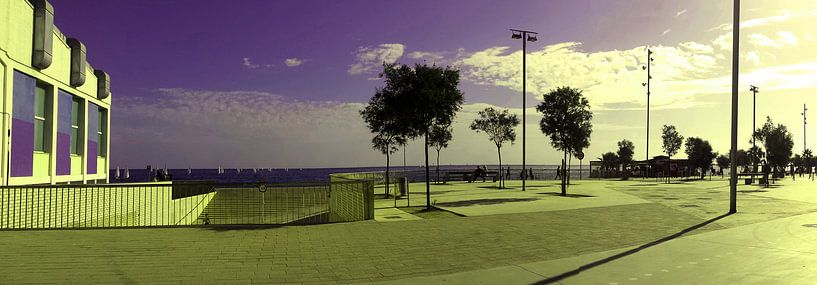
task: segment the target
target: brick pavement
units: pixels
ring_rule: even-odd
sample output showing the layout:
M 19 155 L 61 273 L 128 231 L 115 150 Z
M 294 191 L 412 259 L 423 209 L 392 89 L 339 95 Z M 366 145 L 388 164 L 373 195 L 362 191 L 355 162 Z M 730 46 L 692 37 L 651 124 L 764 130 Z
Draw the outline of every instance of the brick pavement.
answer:
M 586 209 L 456 218 L 446 218 L 389 223 L 363 222 L 309 226 L 241 228 L 171 228 L 0 232 L 0 284 L 41 283 L 250 283 L 349 283 L 365 281 L 377 281 L 489 268 L 558 258 L 640 244 L 648 242 L 701 222 L 700 218 L 657 204 L 650 203 Z M 714 224 L 710 229 L 720 228 Z

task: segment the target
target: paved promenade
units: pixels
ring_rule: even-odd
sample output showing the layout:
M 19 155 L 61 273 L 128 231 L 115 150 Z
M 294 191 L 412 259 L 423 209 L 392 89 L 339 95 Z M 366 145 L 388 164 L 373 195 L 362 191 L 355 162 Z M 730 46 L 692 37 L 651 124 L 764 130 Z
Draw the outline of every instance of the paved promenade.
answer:
M 804 256 L 814 256 L 815 249 L 801 244 L 817 244 L 816 229 L 799 224 L 816 224 L 817 195 L 809 195 L 817 182 L 785 182 L 783 187 L 766 190 L 743 187 L 740 196 L 741 213 L 703 224 L 723 213 L 726 190 L 720 181 L 662 185 L 646 181 L 617 182 L 597 181 L 573 187 L 571 192 L 585 196 L 557 197 L 532 191 L 482 189 L 489 198 L 480 198 L 476 189 L 437 189 L 438 203 L 448 203 L 448 210 L 466 209 L 478 214 L 473 207 L 482 207 L 491 213 L 512 212 L 461 217 L 453 215 L 422 219 L 419 214 L 397 222 L 371 221 L 313 226 L 228 228 L 173 228 L 37 231 L 0 231 L 0 284 L 45 283 L 182 283 L 186 284 L 219 283 L 362 283 L 375 282 L 398 283 L 521 284 L 544 280 L 631 249 L 662 242 L 557 281 L 572 284 L 679 283 L 681 276 L 694 275 L 697 281 L 707 283 L 702 274 L 716 274 L 708 263 L 721 258 L 726 266 L 714 281 L 730 281 L 730 275 L 750 273 L 763 275 L 753 279 L 739 279 L 748 283 L 768 281 L 799 281 L 813 276 L 809 267 L 795 269 L 808 271 L 790 279 L 781 279 L 792 266 L 808 261 Z M 391 209 L 380 215 L 381 220 L 401 214 Z M 610 197 L 619 202 L 590 201 Z M 548 209 L 546 205 L 561 205 L 559 210 Z M 744 254 L 752 260 L 728 256 Z M 586 205 L 569 209 L 570 203 Z M 684 236 L 676 234 L 693 226 Z M 523 203 L 518 214 L 511 210 Z M 768 276 L 763 269 L 775 270 Z M 541 205 L 542 211 L 530 211 Z M 775 262 L 766 267 L 765 260 Z

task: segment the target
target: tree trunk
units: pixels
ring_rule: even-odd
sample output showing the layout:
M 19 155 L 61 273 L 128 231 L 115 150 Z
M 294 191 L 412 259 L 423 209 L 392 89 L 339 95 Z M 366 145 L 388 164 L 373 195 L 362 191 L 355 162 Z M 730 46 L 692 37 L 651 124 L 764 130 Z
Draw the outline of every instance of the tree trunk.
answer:
M 570 170 L 569 168 L 572 162 L 572 153 L 568 158 L 567 167 L 568 165 L 567 174 L 566 172 L 567 185 L 570 185 Z
M 389 146 L 387 146 L 387 155 L 386 153 L 387 161 L 387 165 L 385 175 L 385 198 L 388 199 L 389 189 L 389 182 L 390 155 Z
M 565 177 L 566 169 L 565 163 L 567 158 L 567 151 L 564 151 L 564 157 L 562 161 L 561 190 L 561 196 L 566 196 L 566 181 Z
M 440 179 L 440 175 L 439 162 L 440 150 L 438 149 L 437 148 L 436 166 L 436 183 L 439 184 Z
M 428 152 L 428 131 L 426 128 L 426 131 L 424 135 L 424 140 L 425 172 L 426 184 L 427 206 L 427 210 L 431 210 L 430 197 L 430 173 L 429 169 Z
M 499 177 L 499 187 L 501 190 L 504 186 L 502 176 L 502 168 L 501 151 L 501 147 L 497 146 L 498 155 L 499 161 L 499 173 L 498 171 Z

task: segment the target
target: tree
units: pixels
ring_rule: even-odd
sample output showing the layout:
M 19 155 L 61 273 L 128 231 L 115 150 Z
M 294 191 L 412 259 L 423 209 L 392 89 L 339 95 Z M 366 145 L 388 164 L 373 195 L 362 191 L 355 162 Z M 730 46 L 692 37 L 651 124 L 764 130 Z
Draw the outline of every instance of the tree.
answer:
M 623 167 L 623 175 L 625 179 L 629 177 L 628 167 L 632 164 L 633 160 L 634 148 L 635 150 L 634 144 L 630 141 L 625 139 L 617 143 L 618 147 L 617 155 L 618 157 L 618 161 Z
M 752 146 L 746 153 L 746 157 L 748 161 L 747 165 L 750 164 L 754 167 L 753 168 L 752 172 L 758 172 L 757 167 L 757 166 L 765 156 L 764 150 L 757 146 Z
M 439 163 L 440 153 L 441 149 L 446 148 L 449 142 L 452 138 L 452 130 L 450 125 L 444 126 L 434 125 L 429 135 L 429 144 L 435 148 L 437 156 L 436 157 L 436 171 L 437 181 L 439 182 L 440 178 L 439 167 Z
M 666 182 L 669 183 L 670 181 L 670 161 L 673 155 L 677 154 L 680 149 L 684 139 L 684 137 L 678 133 L 674 125 L 664 125 L 662 129 L 662 140 L 663 142 L 662 147 L 664 151 L 668 157 L 666 168 L 667 173 L 666 178 L 667 178 Z
M 386 196 L 388 198 L 390 178 L 390 155 L 398 150 L 397 146 L 406 144 L 406 135 L 409 130 L 400 125 L 394 114 L 396 106 L 386 104 L 389 90 L 383 89 L 378 89 L 367 105 L 360 113 L 369 130 L 375 135 L 372 139 L 372 144 L 374 149 L 378 150 L 386 156 L 385 189 Z
M 463 93 L 458 89 L 459 79 L 459 71 L 449 67 L 429 66 L 425 64 L 417 64 L 413 67 L 405 65 L 389 64 L 384 64 L 384 70 L 381 75 L 385 80 L 386 85 L 383 89 L 386 96 L 385 104 L 390 106 L 394 111 L 393 115 L 401 128 L 406 130 L 405 135 L 409 138 L 424 137 L 424 147 L 427 199 L 427 208 L 430 209 L 430 175 L 428 159 L 429 135 L 433 126 L 446 126 L 451 124 L 456 114 L 461 108 L 463 100 Z
M 735 157 L 736 162 L 736 166 L 740 166 L 744 168 L 744 171 L 751 163 L 751 159 L 750 161 L 749 155 L 747 151 L 742 149 L 739 149 L 736 153 L 736 159 Z
M 805 149 L 802 154 L 803 166 L 804 167 L 806 172 L 811 173 L 811 169 L 814 165 L 814 157 L 810 149 Z
M 766 151 L 766 159 L 768 164 L 777 172 L 779 168 L 787 166 L 792 155 L 792 149 L 794 144 L 791 135 L 787 130 L 786 126 L 779 124 L 775 125 L 769 116 L 761 129 L 756 130 L 753 135 L 755 139 L 762 142 Z
M 550 138 L 551 145 L 564 153 L 564 159 L 566 162 L 568 154 L 589 145 L 589 139 L 592 132 L 592 113 L 589 109 L 589 102 L 582 94 L 580 90 L 568 87 L 561 87 L 552 90 L 543 96 L 543 100 L 537 107 L 537 111 L 543 114 L 540 124 L 541 131 Z M 566 182 L 565 175 L 562 175 L 561 195 L 566 197 Z
M 507 109 L 506 109 L 501 112 L 493 108 L 489 107 L 479 112 L 479 118 L 475 119 L 470 126 L 471 129 L 480 132 L 484 132 L 489 135 L 489 140 L 494 143 L 497 148 L 498 157 L 499 159 L 500 188 L 504 187 L 502 176 L 502 168 L 501 149 L 504 142 L 510 142 L 512 145 L 516 138 L 515 128 L 519 125 L 520 121 L 516 114 L 510 114 Z
M 704 179 L 706 171 L 711 167 L 712 161 L 715 157 L 715 155 L 712 151 L 711 146 L 708 141 L 695 137 L 691 137 L 686 139 L 685 148 L 685 152 L 688 156 L 688 162 L 690 166 L 701 170 L 701 179 Z
M 677 153 L 683 143 L 684 137 L 678 133 L 674 125 L 664 125 L 662 131 L 663 149 L 669 158 L 670 158 Z
M 600 160 L 605 174 L 601 175 L 606 178 L 608 172 L 616 168 L 619 164 L 618 156 L 614 153 L 612 152 L 608 152 L 603 154 L 602 155 L 599 159 Z
M 719 168 L 719 172 L 721 173 L 721 176 L 723 176 L 723 170 L 728 167 L 729 167 L 730 163 L 731 162 L 729 157 L 725 155 L 718 155 L 716 159 L 716 164 L 717 164 Z

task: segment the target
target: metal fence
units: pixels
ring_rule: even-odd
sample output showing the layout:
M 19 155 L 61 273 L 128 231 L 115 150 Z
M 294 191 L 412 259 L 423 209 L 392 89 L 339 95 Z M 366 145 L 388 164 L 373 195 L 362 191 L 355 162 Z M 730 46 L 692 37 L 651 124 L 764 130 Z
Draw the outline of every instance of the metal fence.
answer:
M 191 182 L 124 184 L 78 185 L 13 186 L 0 187 L 0 229 L 79 228 L 170 226 L 210 224 L 308 224 L 365 220 L 373 218 L 373 182 L 365 181 L 339 181 L 327 183 L 245 184 L 217 185 L 211 182 Z

